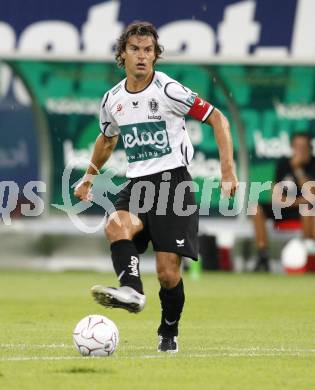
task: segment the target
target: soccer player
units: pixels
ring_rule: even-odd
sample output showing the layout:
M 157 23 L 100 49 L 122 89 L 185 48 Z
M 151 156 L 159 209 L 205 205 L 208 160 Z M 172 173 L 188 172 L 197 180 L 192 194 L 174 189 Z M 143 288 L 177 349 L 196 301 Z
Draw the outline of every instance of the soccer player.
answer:
M 292 197 L 292 191 L 294 199 L 291 205 L 282 209 L 282 215 L 284 220 L 301 220 L 303 238 L 308 239 L 315 239 L 315 220 L 310 210 L 309 215 L 301 215 L 299 211 L 299 206 L 303 204 L 308 205 L 309 201 L 303 197 L 302 191 L 302 187 L 306 182 L 315 180 L 315 159 L 312 155 L 312 148 L 310 135 L 305 132 L 294 133 L 291 139 L 292 156 L 289 158 L 283 158 L 279 160 L 277 164 L 274 182 L 275 184 L 285 180 L 287 191 L 284 193 L 275 185 L 273 192 L 273 199 L 274 205 Z M 253 218 L 255 234 L 255 240 L 257 252 L 257 258 L 254 271 L 270 271 L 268 243 L 268 238 L 266 224 L 267 219 L 276 220 L 273 211 L 272 204 L 261 202 L 258 206 L 257 211 Z M 314 186 L 311 191 L 314 193 Z
M 233 165 L 233 148 L 228 120 L 220 111 L 188 89 L 163 73 L 154 70 L 154 66 L 162 52 L 155 26 L 146 22 L 137 22 L 128 26 L 119 39 L 116 51 L 117 66 L 125 68 L 126 77 L 105 94 L 101 104 L 100 117 L 101 134 L 97 137 L 90 165 L 84 177 L 75 190 L 75 195 L 82 200 L 89 200 L 93 177 L 109 158 L 117 142 L 119 133 L 122 137 L 128 163 L 127 176 L 130 180 L 129 184 L 122 190 L 115 204 L 115 211 L 109 215 L 105 229 L 106 236 L 111 245 L 111 254 L 114 268 L 120 283 L 120 288 L 97 286 L 92 287 L 92 294 L 97 302 L 106 307 L 119 307 L 135 313 L 140 312 L 145 306 L 145 297 L 139 269 L 139 253 L 143 253 L 151 240 L 156 256 L 156 269 L 161 288 L 159 294 L 162 312 L 160 325 L 158 329 L 159 340 L 158 351 L 169 352 L 178 352 L 177 338 L 179 322 L 185 299 L 183 282 L 181 276 L 180 267 L 182 255 L 197 261 L 198 255 L 197 235 L 198 227 L 198 212 L 193 195 L 192 180 L 187 170 L 193 154 L 193 148 L 186 129 L 184 115 L 188 115 L 213 127 L 220 155 L 222 178 L 222 189 L 228 197 L 234 195 L 238 184 Z M 139 202 L 134 202 L 136 191 L 140 194 Z M 148 201 L 151 207 L 147 209 Z

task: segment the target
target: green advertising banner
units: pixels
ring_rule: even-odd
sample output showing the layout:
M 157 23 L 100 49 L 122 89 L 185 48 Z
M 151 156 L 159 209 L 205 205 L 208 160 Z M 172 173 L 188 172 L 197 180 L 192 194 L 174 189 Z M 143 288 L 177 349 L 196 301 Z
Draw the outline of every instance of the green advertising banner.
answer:
M 157 65 L 157 70 L 162 71 L 194 91 L 220 109 L 230 120 L 235 148 L 235 160 L 241 178 L 261 182 L 273 179 L 276 159 L 290 155 L 290 135 L 295 132 L 306 131 L 315 137 L 315 66 L 261 65 L 213 65 L 169 64 L 165 63 Z M 82 174 L 90 157 L 95 139 L 99 132 L 98 121 L 100 102 L 104 93 L 124 77 L 123 71 L 119 70 L 114 63 L 101 63 L 45 61 L 33 60 L 12 60 L 7 62 L 13 70 L 23 81 L 32 97 L 37 116 L 40 133 L 46 138 L 47 156 L 49 160 L 50 203 L 62 204 L 61 193 L 61 179 L 65 167 L 74 158 L 82 157 L 82 162 L 75 167 L 73 180 L 78 179 Z M 219 180 L 220 168 L 217 150 L 212 128 L 187 117 L 187 125 L 195 150 L 195 156 L 190 171 L 199 188 L 197 196 L 199 202 L 204 178 Z M 120 140 L 108 164 L 109 168 L 113 166 L 118 174 L 117 181 L 123 180 L 127 160 Z M 211 215 L 216 215 L 219 196 L 219 190 L 215 190 L 211 198 Z M 270 193 L 266 192 L 261 195 L 264 200 L 268 199 Z M 315 152 L 315 141 L 312 146 Z

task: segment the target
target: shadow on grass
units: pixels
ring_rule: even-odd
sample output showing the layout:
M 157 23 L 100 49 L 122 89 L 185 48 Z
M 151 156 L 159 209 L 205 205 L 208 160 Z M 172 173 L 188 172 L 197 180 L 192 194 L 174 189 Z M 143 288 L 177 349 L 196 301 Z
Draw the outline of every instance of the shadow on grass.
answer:
M 95 369 L 97 368 L 78 367 L 74 367 L 70 368 L 56 371 L 57 373 L 68 374 L 89 374 L 93 373 L 104 374 L 110 374 L 114 373 L 114 370 L 110 370 L 105 368 Z

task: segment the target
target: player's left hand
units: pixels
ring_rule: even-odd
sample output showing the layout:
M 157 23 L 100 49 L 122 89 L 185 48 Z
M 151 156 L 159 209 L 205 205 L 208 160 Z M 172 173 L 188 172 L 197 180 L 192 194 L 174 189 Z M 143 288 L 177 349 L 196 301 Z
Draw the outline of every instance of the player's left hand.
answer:
M 235 194 L 239 184 L 238 181 L 238 180 L 234 172 L 229 172 L 229 173 L 222 175 L 221 182 L 221 189 L 224 195 L 228 197 L 233 197 Z

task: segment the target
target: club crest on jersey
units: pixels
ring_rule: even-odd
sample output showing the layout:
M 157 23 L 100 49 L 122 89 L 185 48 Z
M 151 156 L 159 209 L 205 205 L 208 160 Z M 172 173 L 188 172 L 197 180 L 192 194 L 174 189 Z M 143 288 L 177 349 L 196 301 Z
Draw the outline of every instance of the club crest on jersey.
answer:
M 148 103 L 150 111 L 153 113 L 156 113 L 158 111 L 159 107 L 159 103 L 156 99 L 152 98 L 153 99 L 150 99 Z
M 150 110 L 152 114 L 151 116 L 149 113 L 148 118 L 149 119 L 155 119 L 159 120 L 161 119 L 161 115 L 156 115 L 159 109 L 159 102 L 155 99 L 153 98 L 149 100 L 148 105 Z

